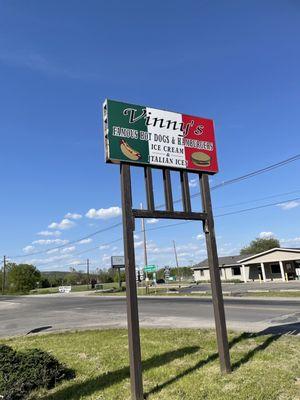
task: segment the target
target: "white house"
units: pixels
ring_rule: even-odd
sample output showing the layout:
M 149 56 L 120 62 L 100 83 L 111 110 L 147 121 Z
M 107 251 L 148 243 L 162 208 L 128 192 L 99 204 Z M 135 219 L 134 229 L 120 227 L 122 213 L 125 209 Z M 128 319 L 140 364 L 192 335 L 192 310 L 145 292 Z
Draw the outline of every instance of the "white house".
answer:
M 220 275 L 222 280 L 240 280 L 246 282 L 257 281 L 261 280 L 265 282 L 268 281 L 282 281 L 300 279 L 300 249 L 294 248 L 275 248 L 261 253 L 250 255 L 243 255 L 219 257 L 219 261 Z M 208 261 L 207 259 L 192 267 L 195 281 L 205 281 L 210 279 Z

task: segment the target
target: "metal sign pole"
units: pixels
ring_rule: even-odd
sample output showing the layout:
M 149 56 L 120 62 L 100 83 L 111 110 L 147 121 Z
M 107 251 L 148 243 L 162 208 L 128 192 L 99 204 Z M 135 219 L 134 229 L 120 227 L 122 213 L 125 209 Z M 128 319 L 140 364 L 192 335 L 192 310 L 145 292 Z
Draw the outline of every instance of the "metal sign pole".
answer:
M 203 208 L 205 213 L 207 213 L 207 218 L 204 224 L 204 230 L 206 239 L 208 259 L 211 280 L 212 298 L 214 311 L 217 339 L 218 349 L 220 360 L 221 372 L 230 374 L 231 370 L 229 349 L 226 325 L 225 314 L 222 290 L 220 275 L 218 258 L 216 241 L 214 227 L 214 223 L 211 200 L 208 176 L 207 174 L 203 174 L 200 178 L 200 182 Z
M 122 208 L 124 247 L 126 282 L 127 314 L 129 351 L 130 367 L 131 393 L 132 400 L 143 400 L 143 387 L 142 376 L 141 353 L 139 327 L 138 307 L 136 281 L 135 261 L 134 242 L 134 217 L 132 211 L 132 196 L 131 187 L 130 166 L 127 164 L 121 164 L 120 168 L 121 176 Z

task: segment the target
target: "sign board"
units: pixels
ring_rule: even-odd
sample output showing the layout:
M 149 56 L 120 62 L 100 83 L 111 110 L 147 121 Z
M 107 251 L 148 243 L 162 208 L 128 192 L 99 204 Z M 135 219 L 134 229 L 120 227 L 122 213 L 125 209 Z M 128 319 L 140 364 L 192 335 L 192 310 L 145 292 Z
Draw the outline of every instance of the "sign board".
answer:
M 157 268 L 155 265 L 148 265 L 144 267 L 144 271 L 147 272 L 156 272 Z
M 112 268 L 125 268 L 125 261 L 124 256 L 111 256 L 111 264 Z
M 169 168 L 174 169 L 183 169 L 189 171 L 201 171 L 211 174 L 218 172 L 218 168 L 213 120 L 169 111 L 152 108 L 141 105 L 136 105 L 110 100 L 105 100 L 103 107 L 104 132 L 105 140 L 106 162 L 117 163 L 124 162 L 134 164 Z
M 70 293 L 71 291 L 71 286 L 60 286 L 58 289 L 60 293 Z

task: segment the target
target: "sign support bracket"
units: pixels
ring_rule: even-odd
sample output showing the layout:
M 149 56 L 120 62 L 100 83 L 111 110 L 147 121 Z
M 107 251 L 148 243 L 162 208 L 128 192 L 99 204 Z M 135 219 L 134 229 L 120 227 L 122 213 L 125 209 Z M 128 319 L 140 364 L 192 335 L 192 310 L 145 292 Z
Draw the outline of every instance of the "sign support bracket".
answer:
M 207 218 L 204 224 L 204 230 L 206 241 L 209 267 L 210 271 L 212 297 L 215 319 L 216 330 L 218 350 L 219 354 L 221 371 L 224 373 L 230 373 L 231 371 L 229 348 L 228 341 L 224 306 L 218 259 L 216 240 L 214 228 L 214 223 L 211 200 L 208 175 L 204 173 L 200 178 L 200 182 L 202 201 L 204 210 L 207 214 Z
M 134 231 L 135 227 L 133 214 L 132 211 L 132 196 L 131 185 L 130 166 L 127 164 L 121 164 L 120 168 L 121 176 L 122 208 L 123 227 L 126 280 L 127 314 L 129 351 L 130 373 L 132 400 L 143 400 L 143 389 L 142 374 L 141 353 L 139 327 L 138 304 L 137 296 L 135 262 L 134 239 Z
M 122 209 L 126 281 L 127 314 L 131 386 L 132 400 L 143 400 L 143 391 L 141 353 L 136 277 L 134 241 L 135 218 L 154 218 L 169 219 L 198 220 L 203 222 L 203 228 L 206 239 L 208 259 L 210 271 L 212 295 L 218 348 L 221 372 L 226 373 L 231 372 L 230 358 L 223 299 L 214 226 L 208 175 L 203 173 L 198 173 L 200 182 L 203 212 L 192 212 L 187 171 L 180 171 L 180 176 L 183 204 L 183 211 L 174 211 L 170 175 L 170 171 L 162 167 L 166 205 L 165 210 L 155 210 L 151 167 L 144 168 L 144 174 L 148 209 L 132 209 L 132 197 L 130 165 L 126 163 L 121 163 L 120 168 L 121 175 Z

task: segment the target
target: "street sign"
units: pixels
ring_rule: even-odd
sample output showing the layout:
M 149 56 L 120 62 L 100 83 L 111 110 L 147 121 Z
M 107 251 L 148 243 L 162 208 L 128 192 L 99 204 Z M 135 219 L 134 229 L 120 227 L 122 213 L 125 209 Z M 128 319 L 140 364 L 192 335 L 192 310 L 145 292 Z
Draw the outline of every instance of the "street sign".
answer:
M 144 279 L 144 272 L 141 268 L 140 273 L 140 277 L 141 283 Z
M 204 118 L 137 105 L 130 104 L 107 99 L 103 106 L 106 158 L 106 162 L 119 163 L 123 162 L 142 165 L 166 167 L 172 169 L 181 169 L 193 171 L 201 171 L 211 174 L 218 172 L 218 168 L 213 120 Z
M 153 265 L 148 265 L 144 267 L 144 272 L 151 272 L 149 273 L 153 272 L 156 272 L 157 268 L 157 266 Z
M 112 268 L 125 268 L 125 261 L 124 256 L 111 256 L 111 264 Z
M 72 289 L 72 287 L 70 286 L 60 286 L 58 289 L 60 293 L 70 293 Z
M 164 272 L 165 280 L 169 280 L 170 276 L 170 268 L 171 267 L 167 266 L 164 268 Z

